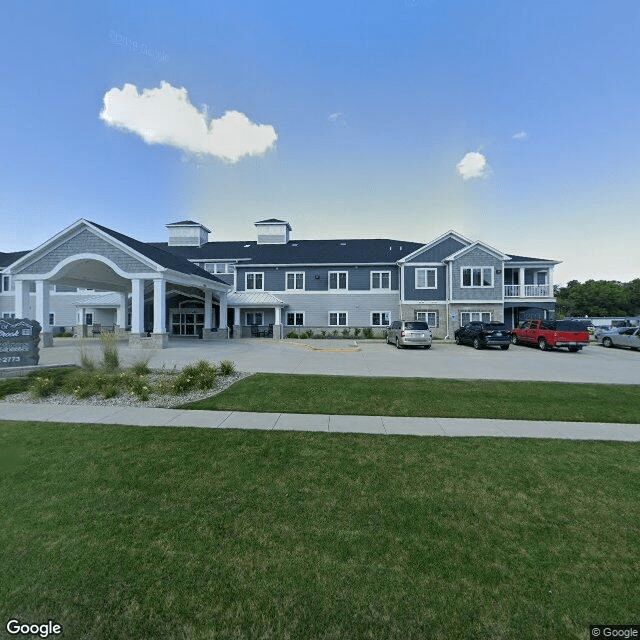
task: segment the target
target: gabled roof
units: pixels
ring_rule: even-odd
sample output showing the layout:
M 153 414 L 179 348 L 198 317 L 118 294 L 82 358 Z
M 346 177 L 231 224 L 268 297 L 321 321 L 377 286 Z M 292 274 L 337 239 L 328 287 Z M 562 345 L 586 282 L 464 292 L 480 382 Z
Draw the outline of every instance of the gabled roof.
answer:
M 20 251 L 18 252 L 14 252 L 6 253 L 0 252 L 0 269 L 11 265 L 20 258 L 30 252 L 28 251 Z
M 184 221 L 180 221 L 166 224 L 165 226 L 169 227 L 172 226 L 201 226 L 200 223 L 196 222 L 192 220 L 182 220 Z
M 453 230 L 450 230 L 428 243 L 420 245 L 417 250 L 416 250 L 402 258 L 402 262 L 408 261 L 420 254 L 428 250 L 447 239 L 452 238 L 458 241 L 464 245 L 471 245 L 473 241 L 470 240 Z
M 149 243 L 154 247 L 189 260 L 205 260 L 230 261 L 237 260 L 244 264 L 286 265 L 341 264 L 393 264 L 402 257 L 423 246 L 419 243 L 386 239 L 339 239 L 335 240 L 293 240 L 285 244 L 259 244 L 255 241 L 210 242 L 200 247 L 192 246 L 170 246 L 166 243 Z
M 226 284 L 220 279 L 182 257 L 169 252 L 159 247 L 156 247 L 151 244 L 142 242 L 91 221 L 86 221 L 91 225 L 99 229 L 105 233 L 161 266 L 181 273 L 200 276 L 219 283 Z
M 476 248 L 482 248 L 484 251 L 493 255 L 498 259 L 507 261 L 511 259 L 505 254 L 485 243 L 478 241 L 476 241 L 445 258 L 444 261 L 452 261 L 462 256 L 468 252 Z
M 507 254 L 511 261 L 516 262 L 534 262 L 556 264 L 560 264 L 560 261 L 529 257 L 519 256 L 515 255 Z

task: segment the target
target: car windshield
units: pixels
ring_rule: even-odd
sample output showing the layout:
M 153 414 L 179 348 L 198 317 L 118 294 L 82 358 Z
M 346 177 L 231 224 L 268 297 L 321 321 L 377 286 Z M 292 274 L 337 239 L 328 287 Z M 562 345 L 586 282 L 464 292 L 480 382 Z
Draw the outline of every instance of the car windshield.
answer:
M 484 324 L 484 328 L 487 330 L 496 331 L 506 331 L 507 329 L 506 325 L 502 323 L 498 322 L 490 322 Z
M 404 327 L 408 330 L 428 330 L 429 328 L 428 324 L 425 322 L 406 322 Z

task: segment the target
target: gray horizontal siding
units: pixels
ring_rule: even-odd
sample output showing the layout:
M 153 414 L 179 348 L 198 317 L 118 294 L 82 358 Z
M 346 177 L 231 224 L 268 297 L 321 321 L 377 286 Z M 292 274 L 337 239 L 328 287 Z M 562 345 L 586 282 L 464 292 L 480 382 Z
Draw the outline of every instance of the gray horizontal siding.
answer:
M 417 268 L 424 268 L 406 265 L 404 271 L 405 271 L 404 284 L 404 300 L 444 300 L 446 297 L 446 266 L 436 267 L 437 273 L 437 289 L 417 289 L 415 286 L 415 272 Z
M 502 301 L 504 280 L 503 275 L 503 261 L 495 257 L 479 247 L 477 247 L 455 260 L 452 264 L 452 300 Z M 489 288 L 477 287 L 479 288 L 465 288 L 461 287 L 461 277 L 462 269 L 466 267 L 493 267 L 494 271 L 493 278 L 493 287 Z M 496 272 L 501 271 L 500 275 Z
M 255 268 L 247 267 L 237 268 L 237 291 L 245 291 L 245 274 L 249 272 L 264 273 L 264 291 L 276 293 L 286 291 L 286 273 L 291 272 L 305 272 L 305 291 L 312 292 L 328 291 L 329 271 L 346 271 L 348 275 L 348 290 L 357 291 L 368 291 L 370 286 L 371 271 L 391 271 L 391 290 L 398 291 L 399 283 L 398 269 L 395 265 L 391 267 L 357 267 L 313 268 L 261 267 Z

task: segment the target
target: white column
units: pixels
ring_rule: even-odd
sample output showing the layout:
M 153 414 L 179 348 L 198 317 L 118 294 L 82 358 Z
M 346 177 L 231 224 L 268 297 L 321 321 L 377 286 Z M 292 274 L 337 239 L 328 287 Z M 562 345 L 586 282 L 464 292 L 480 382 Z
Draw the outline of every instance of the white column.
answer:
M 547 279 L 547 283 L 549 288 L 549 296 L 554 296 L 553 272 L 553 268 L 549 268 L 548 271 Z
M 126 293 L 119 293 L 119 303 L 117 309 L 116 323 L 121 330 L 126 329 L 127 321 L 127 305 L 128 297 Z
M 281 308 L 279 307 L 275 307 L 275 325 L 280 325 L 281 323 Z
M 162 278 L 155 278 L 154 281 L 154 322 L 153 333 L 157 334 L 166 333 L 165 323 L 166 319 L 166 281 Z
M 220 292 L 219 315 L 219 329 L 227 329 L 227 296 L 226 292 Z
M 30 318 L 31 314 L 30 303 L 30 281 L 15 280 L 15 285 L 14 308 L 15 317 L 21 319 L 26 318 Z
M 519 293 L 520 297 L 524 297 L 525 295 L 525 268 L 520 266 L 519 271 Z
M 209 289 L 205 289 L 204 294 L 204 331 L 210 331 L 212 327 L 212 291 Z
M 49 325 L 49 285 L 46 281 L 40 280 L 36 280 L 36 321 L 39 322 L 42 328 L 42 333 L 51 333 L 51 328 Z
M 144 280 L 140 279 L 131 279 L 132 289 L 132 313 L 131 334 L 136 334 L 141 335 L 144 331 Z
M 240 325 L 240 319 L 241 321 L 240 314 L 240 308 L 235 306 L 234 311 L 234 326 L 236 326 Z

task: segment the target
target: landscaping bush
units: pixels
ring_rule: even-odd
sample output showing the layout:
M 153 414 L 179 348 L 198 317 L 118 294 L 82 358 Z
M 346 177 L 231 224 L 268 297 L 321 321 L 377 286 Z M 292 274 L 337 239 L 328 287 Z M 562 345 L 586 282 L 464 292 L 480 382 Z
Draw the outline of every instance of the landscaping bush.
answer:
M 354 331 L 354 337 L 357 338 L 358 338 L 359 334 L 361 333 L 361 329 L 359 328 L 355 328 Z
M 373 330 L 370 328 L 364 328 L 363 331 L 363 338 L 368 339 L 370 339 L 374 337 Z
M 350 336 L 350 330 L 347 328 L 346 328 L 342 330 L 342 337 L 345 338 L 349 338 Z
M 218 372 L 216 367 L 203 360 L 193 365 L 189 365 L 180 372 L 172 383 L 172 391 L 175 395 L 196 389 L 204 390 L 212 388 L 216 382 Z
M 299 336 L 295 331 L 291 331 L 287 334 L 287 338 L 294 339 L 298 339 L 299 337 Z
M 150 373 L 149 362 L 151 358 L 147 357 L 134 361 L 131 366 L 131 371 L 138 375 L 146 375 Z
M 34 398 L 40 398 L 49 396 L 55 391 L 56 387 L 55 381 L 52 377 L 44 376 L 36 376 L 33 380 L 30 390 L 31 393 Z
M 222 376 L 228 376 L 235 375 L 236 371 L 234 363 L 228 360 L 220 362 L 219 371 Z
M 116 333 L 105 332 L 100 334 L 100 342 L 103 355 L 103 366 L 105 370 L 114 371 L 118 369 L 120 364 L 118 349 L 118 339 Z

